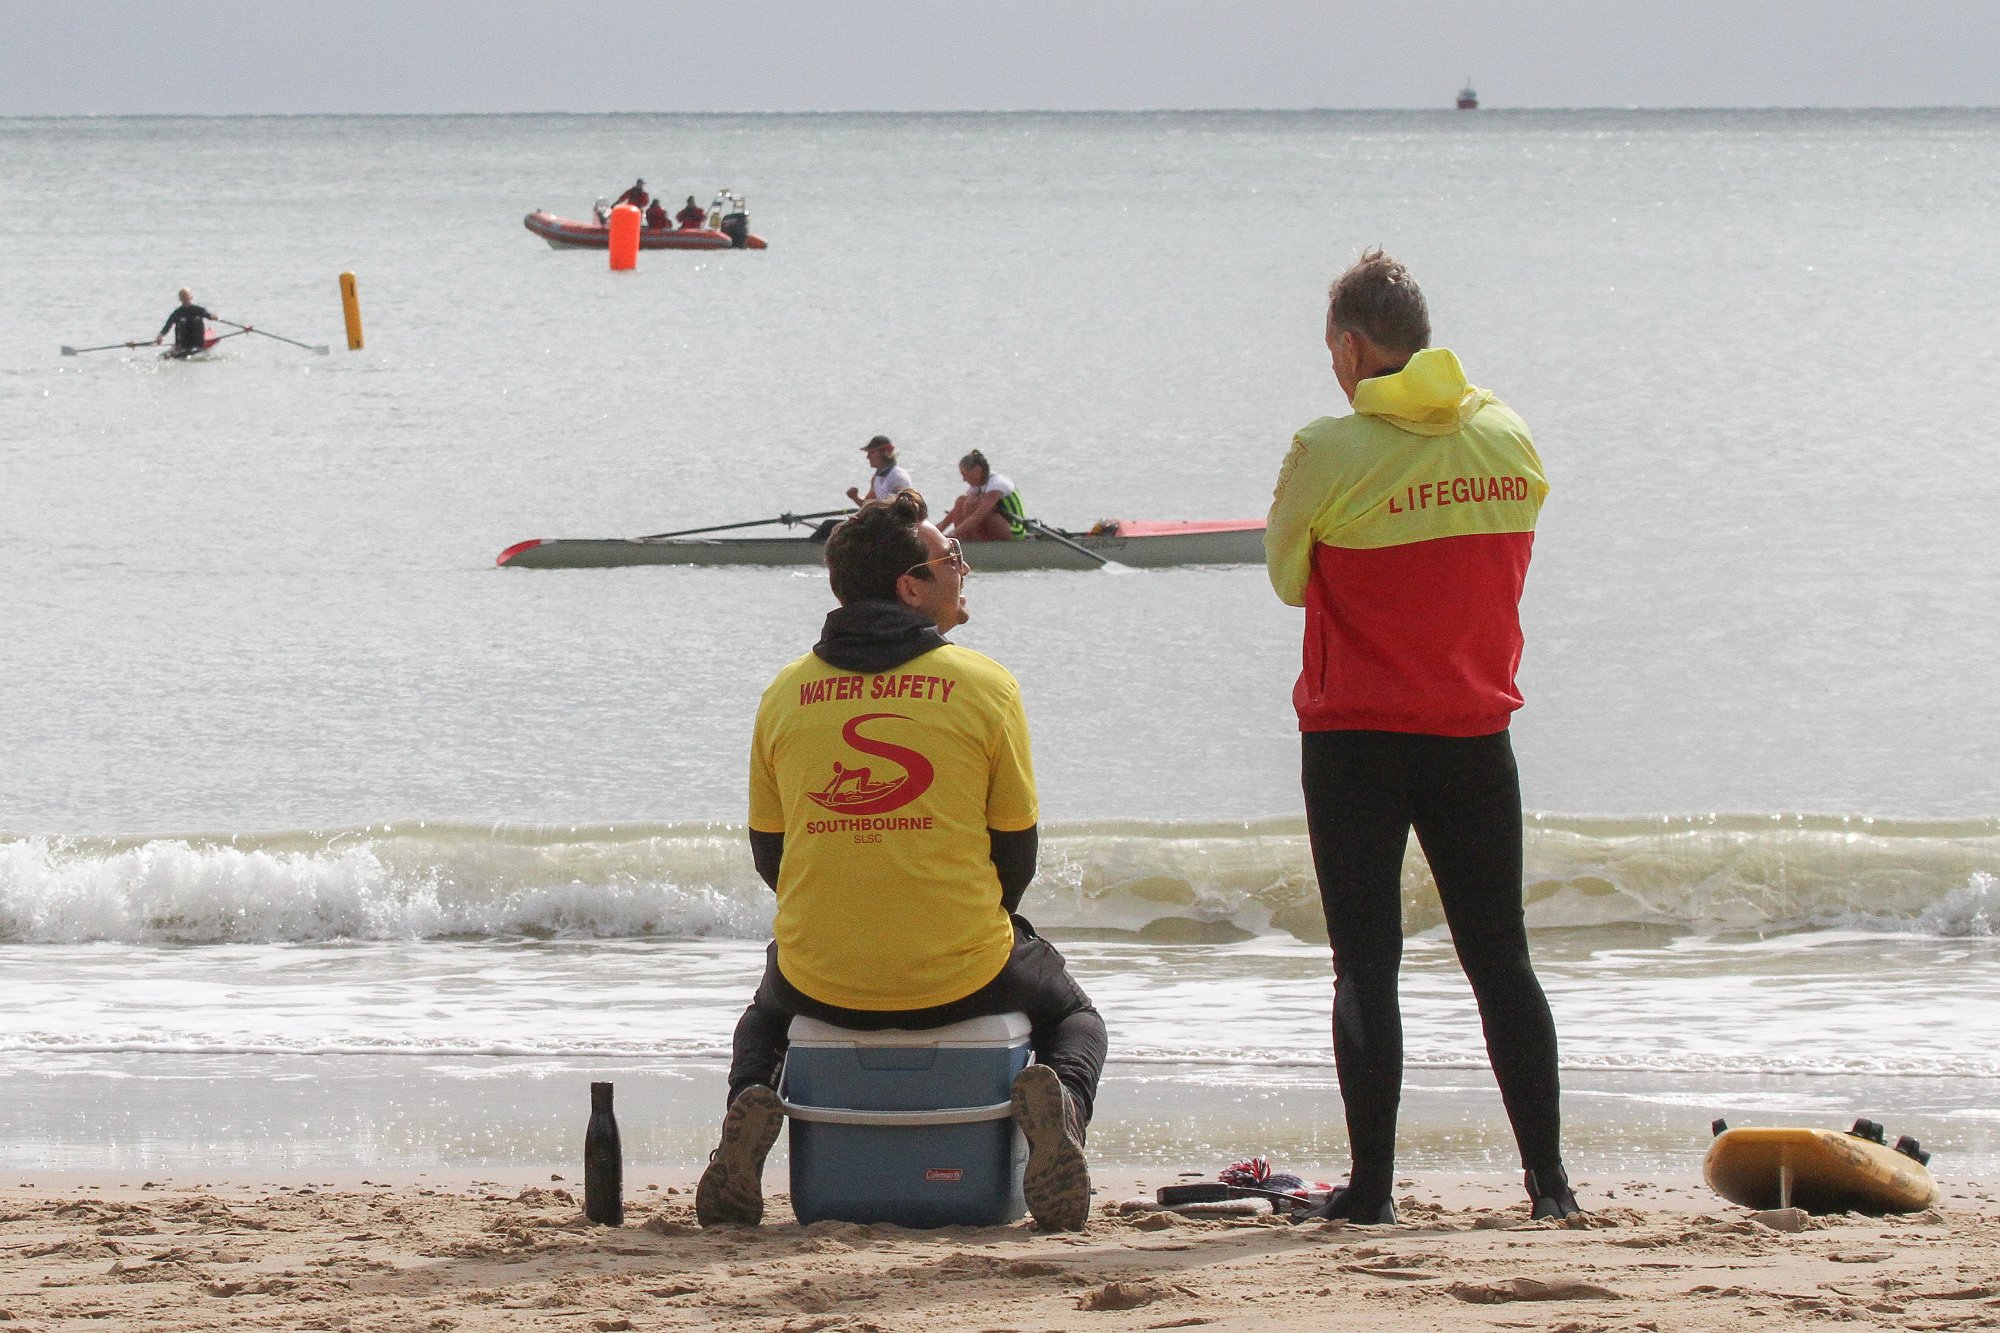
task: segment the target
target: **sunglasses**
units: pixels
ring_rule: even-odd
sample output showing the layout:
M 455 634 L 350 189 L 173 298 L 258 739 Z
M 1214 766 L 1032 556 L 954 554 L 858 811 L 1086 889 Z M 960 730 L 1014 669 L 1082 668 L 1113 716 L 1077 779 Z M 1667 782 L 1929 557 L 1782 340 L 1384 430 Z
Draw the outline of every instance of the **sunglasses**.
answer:
M 960 541 L 956 538 L 945 538 L 947 551 L 945 555 L 912 566 L 904 573 L 914 576 L 932 565 L 949 562 L 957 568 L 961 574 L 969 574 L 972 570 L 963 555 Z

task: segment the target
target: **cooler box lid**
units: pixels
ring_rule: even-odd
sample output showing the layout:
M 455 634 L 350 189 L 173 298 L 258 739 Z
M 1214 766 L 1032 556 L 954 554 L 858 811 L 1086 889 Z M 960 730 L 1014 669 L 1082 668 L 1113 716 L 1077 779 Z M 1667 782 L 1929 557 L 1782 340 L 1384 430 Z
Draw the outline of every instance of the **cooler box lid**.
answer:
M 803 1016 L 792 1018 L 788 1036 L 792 1047 L 819 1048 L 833 1047 L 846 1048 L 921 1047 L 954 1048 L 1010 1048 L 1028 1041 L 1032 1026 L 1026 1015 L 1019 1012 L 978 1018 L 938 1028 L 861 1030 L 848 1029 Z

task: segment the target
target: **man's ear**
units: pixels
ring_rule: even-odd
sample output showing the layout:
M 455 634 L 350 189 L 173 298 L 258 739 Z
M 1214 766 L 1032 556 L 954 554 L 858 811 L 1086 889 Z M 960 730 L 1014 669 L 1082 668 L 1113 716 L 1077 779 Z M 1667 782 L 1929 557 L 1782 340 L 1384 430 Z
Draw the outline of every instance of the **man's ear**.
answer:
M 896 584 L 896 592 L 899 603 L 913 610 L 922 610 L 922 599 L 915 587 L 915 576 L 906 573 L 898 576 Z

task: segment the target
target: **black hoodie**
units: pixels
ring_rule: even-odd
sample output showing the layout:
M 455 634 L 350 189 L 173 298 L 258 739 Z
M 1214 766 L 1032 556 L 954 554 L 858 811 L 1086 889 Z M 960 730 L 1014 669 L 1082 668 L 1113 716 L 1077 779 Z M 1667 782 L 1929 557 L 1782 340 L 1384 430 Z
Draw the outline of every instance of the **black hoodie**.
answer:
M 838 607 L 827 615 L 820 640 L 812 652 L 830 665 L 844 670 L 877 672 L 890 670 L 948 643 L 929 617 L 893 601 L 869 599 Z

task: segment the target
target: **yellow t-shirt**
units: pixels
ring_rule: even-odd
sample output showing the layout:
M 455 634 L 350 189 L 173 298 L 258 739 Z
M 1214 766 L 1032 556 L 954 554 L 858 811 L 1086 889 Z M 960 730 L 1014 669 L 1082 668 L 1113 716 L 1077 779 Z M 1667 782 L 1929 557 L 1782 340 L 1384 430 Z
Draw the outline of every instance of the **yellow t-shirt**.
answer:
M 875 1011 L 925 1008 L 961 999 L 992 980 L 1005 965 L 1014 942 L 986 832 L 1027 830 L 1039 820 L 1026 722 L 1015 678 L 991 658 L 948 644 L 884 672 L 848 672 L 810 654 L 784 667 L 763 695 L 756 721 L 750 769 L 749 825 L 755 830 L 786 835 L 774 926 L 780 971 L 796 989 L 828 1005 Z

